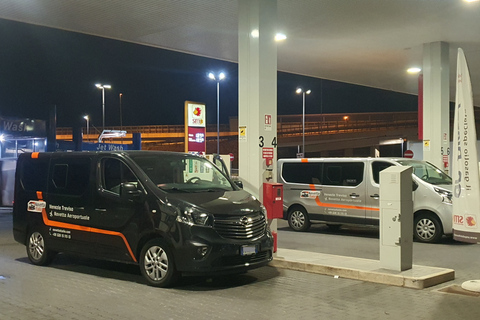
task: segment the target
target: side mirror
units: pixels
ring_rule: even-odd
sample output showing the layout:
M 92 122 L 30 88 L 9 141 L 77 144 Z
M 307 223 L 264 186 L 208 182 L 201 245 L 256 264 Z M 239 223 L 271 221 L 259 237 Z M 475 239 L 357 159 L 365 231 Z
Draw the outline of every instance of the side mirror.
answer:
M 415 191 L 418 189 L 419 185 L 414 181 L 412 181 L 413 186 L 412 184 L 412 190 Z
M 132 183 L 128 182 L 126 183 L 122 183 L 120 187 L 120 196 L 125 199 L 132 200 L 138 199 L 143 194 L 142 190 L 139 189 L 136 183 Z
M 243 189 L 243 182 L 239 180 L 235 180 L 233 181 L 235 185 L 236 185 L 240 188 Z

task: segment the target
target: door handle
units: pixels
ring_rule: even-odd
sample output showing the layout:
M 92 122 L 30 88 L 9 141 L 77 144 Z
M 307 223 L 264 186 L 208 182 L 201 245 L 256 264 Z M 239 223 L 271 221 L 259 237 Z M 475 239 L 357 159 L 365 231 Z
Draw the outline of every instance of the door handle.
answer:
M 375 199 L 379 199 L 379 195 L 377 194 L 372 194 L 374 195 L 370 195 L 370 197 Z
M 358 195 L 359 194 L 353 193 L 349 195 L 351 198 L 357 198 L 360 196 Z

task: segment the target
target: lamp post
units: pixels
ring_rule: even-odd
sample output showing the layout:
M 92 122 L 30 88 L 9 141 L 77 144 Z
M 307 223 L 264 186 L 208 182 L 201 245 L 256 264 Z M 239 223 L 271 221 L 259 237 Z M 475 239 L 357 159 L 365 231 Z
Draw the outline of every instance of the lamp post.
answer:
M 120 130 L 124 130 L 122 128 L 122 99 L 123 93 L 120 93 L 119 96 L 119 103 L 120 119 Z
M 111 87 L 111 85 L 103 85 L 98 83 L 94 85 L 96 86 L 96 87 L 102 90 L 102 132 L 105 128 L 105 89 L 110 89 Z
M 224 73 L 222 72 L 218 74 L 218 76 L 217 77 L 214 73 L 210 72 L 208 75 L 209 79 L 213 80 L 217 82 L 217 154 L 220 154 L 219 147 L 219 83 L 226 77 Z
M 306 90 L 301 89 L 300 87 L 296 89 L 296 93 L 298 94 L 302 93 L 303 95 L 303 100 L 302 119 L 302 151 L 304 158 L 305 156 L 305 97 L 306 93 L 307 95 L 311 93 L 311 91 L 310 89 Z
M 90 119 L 88 115 L 86 115 L 83 117 L 86 121 L 86 134 L 89 135 L 89 121 Z

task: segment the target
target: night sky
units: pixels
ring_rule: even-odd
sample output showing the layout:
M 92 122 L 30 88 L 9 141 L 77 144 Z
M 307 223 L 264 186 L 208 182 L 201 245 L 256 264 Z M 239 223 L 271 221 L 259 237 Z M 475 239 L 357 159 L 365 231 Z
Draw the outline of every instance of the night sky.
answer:
M 83 115 L 89 114 L 95 127 L 102 127 L 101 90 L 95 87 L 95 83 L 111 84 L 112 90 L 105 89 L 106 126 L 120 125 L 119 93 L 123 94 L 122 101 L 123 125 L 143 125 L 184 124 L 183 108 L 186 100 L 207 103 L 207 123 L 216 124 L 216 83 L 206 77 L 209 71 L 226 72 L 227 78 L 220 83 L 220 123 L 228 123 L 229 117 L 238 116 L 238 64 L 108 39 L 0 19 L 0 116 L 7 117 L 42 119 L 46 120 L 51 106 L 55 105 L 57 109 L 57 127 L 63 127 L 84 124 Z M 311 89 L 313 93 L 306 97 L 306 114 L 402 111 L 415 111 L 417 107 L 417 96 L 286 73 L 278 72 L 277 102 L 279 115 L 302 113 L 302 97 L 294 92 L 298 86 Z

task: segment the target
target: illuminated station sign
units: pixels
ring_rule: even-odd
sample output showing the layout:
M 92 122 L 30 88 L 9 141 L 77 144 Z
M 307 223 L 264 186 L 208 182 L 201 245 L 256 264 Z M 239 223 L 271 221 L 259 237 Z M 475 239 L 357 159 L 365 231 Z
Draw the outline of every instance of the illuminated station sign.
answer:
M 185 104 L 185 152 L 206 153 L 206 108 L 205 104 L 196 102 L 186 101 Z

